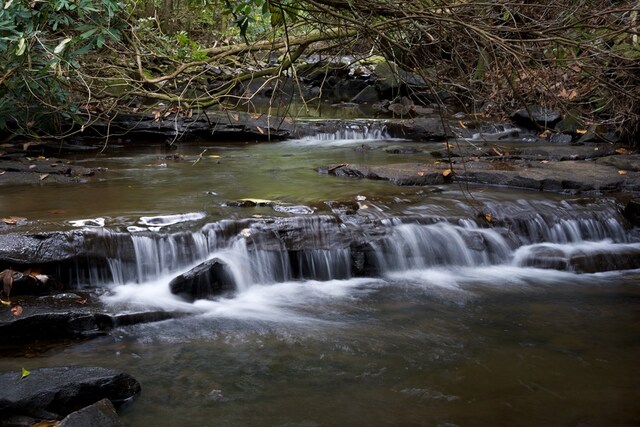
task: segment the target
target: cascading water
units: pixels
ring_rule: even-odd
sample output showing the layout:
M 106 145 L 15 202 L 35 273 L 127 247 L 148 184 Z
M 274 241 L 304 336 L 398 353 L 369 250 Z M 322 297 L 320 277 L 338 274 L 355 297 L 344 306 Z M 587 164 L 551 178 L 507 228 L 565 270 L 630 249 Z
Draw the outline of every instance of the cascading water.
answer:
M 629 237 L 623 220 L 613 208 L 606 207 L 604 213 L 585 215 L 577 211 L 577 217 L 570 217 L 571 209 L 566 210 L 563 217 L 553 217 L 549 209 L 534 213 L 524 209 L 525 216 L 511 215 L 499 224 L 481 226 L 470 217 L 448 221 L 441 217 L 421 218 L 399 217 L 365 223 L 351 221 L 348 215 L 340 218 L 328 215 L 314 215 L 273 219 L 226 220 L 206 225 L 195 232 L 162 233 L 158 232 L 120 233 L 100 232 L 101 239 L 109 241 L 108 274 L 92 274 L 92 278 L 109 277 L 116 284 L 155 282 L 166 284 L 172 278 L 209 259 L 215 258 L 224 263 L 239 293 L 253 286 L 304 280 L 328 281 L 363 276 L 382 276 L 412 271 L 452 270 L 492 267 L 515 268 L 539 268 L 583 272 L 605 271 L 619 269 L 640 268 L 640 243 Z
M 376 141 L 387 140 L 390 138 L 385 125 L 374 121 L 361 123 L 350 123 L 346 125 L 340 122 L 335 124 L 335 128 L 320 129 L 312 135 L 305 136 L 299 141 L 309 143 L 320 144 L 328 142 L 343 142 L 352 143 L 358 141 Z

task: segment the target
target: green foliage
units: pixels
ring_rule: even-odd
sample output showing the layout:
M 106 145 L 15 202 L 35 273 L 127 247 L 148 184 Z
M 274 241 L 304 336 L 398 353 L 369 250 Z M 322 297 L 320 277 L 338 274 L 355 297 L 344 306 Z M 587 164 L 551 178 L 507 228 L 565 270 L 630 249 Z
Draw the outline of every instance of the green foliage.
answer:
M 184 30 L 177 33 L 174 37 L 178 45 L 177 53 L 176 54 L 179 59 L 184 59 L 188 61 L 204 61 L 207 57 L 206 53 L 202 51 L 202 47 L 195 41 L 190 38 L 188 33 Z
M 0 56 L 3 60 L 0 64 L 0 132 L 37 135 L 44 131 L 55 130 L 61 119 L 73 119 L 79 108 L 71 99 L 70 90 L 78 81 L 78 60 L 79 56 L 103 47 L 110 41 L 119 41 L 125 24 L 118 19 L 120 5 L 114 0 L 0 0 Z
M 299 18 L 299 11 L 297 1 L 285 1 L 275 2 L 271 0 L 226 0 L 226 12 L 232 15 L 242 37 L 246 37 L 252 34 L 262 34 L 268 30 L 283 27 L 286 21 L 290 23 L 295 23 Z

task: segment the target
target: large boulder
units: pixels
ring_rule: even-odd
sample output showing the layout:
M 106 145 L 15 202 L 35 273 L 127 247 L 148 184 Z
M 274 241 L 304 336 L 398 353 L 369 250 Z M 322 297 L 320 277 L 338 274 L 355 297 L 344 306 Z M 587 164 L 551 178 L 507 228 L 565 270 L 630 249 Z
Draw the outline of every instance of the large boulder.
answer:
M 102 399 L 94 404 L 79 410 L 70 414 L 61 421 L 58 427 L 85 427 L 89 426 L 94 427 L 120 427 L 123 425 L 119 418 L 113 405 L 109 399 Z
M 236 285 L 232 275 L 227 264 L 217 258 L 213 258 L 174 278 L 169 284 L 171 292 L 184 298 L 190 301 L 209 298 L 232 292 L 236 290 Z
M 46 419 L 60 419 L 73 412 L 106 398 L 117 406 L 129 400 L 139 393 L 141 389 L 139 382 L 128 374 L 119 370 L 99 367 L 86 367 L 74 366 L 33 369 L 28 376 L 23 376 L 18 371 L 0 373 L 0 420 L 15 417 L 25 416 Z

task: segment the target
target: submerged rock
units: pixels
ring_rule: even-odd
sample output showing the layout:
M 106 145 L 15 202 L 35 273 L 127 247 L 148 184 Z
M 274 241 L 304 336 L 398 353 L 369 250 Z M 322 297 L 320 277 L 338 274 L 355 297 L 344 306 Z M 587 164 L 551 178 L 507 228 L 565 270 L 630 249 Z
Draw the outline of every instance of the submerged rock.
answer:
M 232 275 L 228 269 L 227 264 L 217 258 L 213 258 L 174 278 L 169 284 L 170 289 L 173 294 L 179 295 L 192 302 L 198 299 L 204 299 L 235 291 L 236 285 Z
M 0 419 L 18 416 L 26 416 L 44 419 L 60 419 L 69 414 L 106 398 L 117 406 L 129 400 L 139 393 L 141 389 L 139 382 L 130 375 L 119 370 L 97 367 L 85 367 L 76 366 L 33 369 L 28 376 L 21 377 L 21 371 L 0 373 Z
M 365 178 L 370 179 L 387 180 L 396 185 L 434 185 L 443 184 L 449 175 L 446 172 L 447 168 L 432 165 L 417 163 L 405 163 L 407 164 L 384 165 L 379 166 L 359 164 L 345 164 L 328 166 L 324 166 L 317 169 L 318 173 L 333 175 L 340 177 Z

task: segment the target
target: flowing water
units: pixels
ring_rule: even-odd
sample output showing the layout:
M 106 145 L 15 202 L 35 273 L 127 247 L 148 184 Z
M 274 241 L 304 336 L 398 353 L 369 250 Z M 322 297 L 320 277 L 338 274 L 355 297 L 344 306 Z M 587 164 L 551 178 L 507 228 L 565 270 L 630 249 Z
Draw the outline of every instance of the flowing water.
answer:
M 75 364 L 119 367 L 140 380 L 143 393 L 120 414 L 130 426 L 265 426 L 640 425 L 640 270 L 618 270 L 624 257 L 637 257 L 640 250 L 638 231 L 628 228 L 615 201 L 503 190 L 444 188 L 441 193 L 418 187 L 400 188 L 385 182 L 320 177 L 312 168 L 331 163 L 430 161 L 429 145 L 386 140 L 383 133 L 359 133 L 351 129 L 343 133 L 272 144 L 212 144 L 182 145 L 170 152 L 153 145 L 137 150 L 112 148 L 97 158 L 77 158 L 87 164 L 110 167 L 104 177 L 82 186 L 3 187 L 0 196 L 0 216 L 19 215 L 34 221 L 21 230 L 80 229 L 92 241 L 109 241 L 108 262 L 78 274 L 76 286 L 99 286 L 108 290 L 102 298 L 116 311 L 156 308 L 191 313 L 188 317 L 116 329 L 112 334 L 31 358 L 0 358 L 0 370 Z M 238 289 L 235 294 L 188 303 L 171 294 L 167 285 L 173 277 L 214 256 L 227 263 Z M 359 249 L 354 240 L 367 242 L 365 258 L 370 277 L 360 277 L 353 264 Z M 237 208 L 230 202 L 244 198 L 277 200 L 277 205 Z M 424 153 L 391 156 L 384 149 L 401 143 L 415 146 Z M 492 227 L 477 220 L 478 210 L 503 219 Z M 342 202 L 360 207 L 357 213 L 347 214 L 338 207 Z M 597 264 L 603 272 L 587 273 Z

